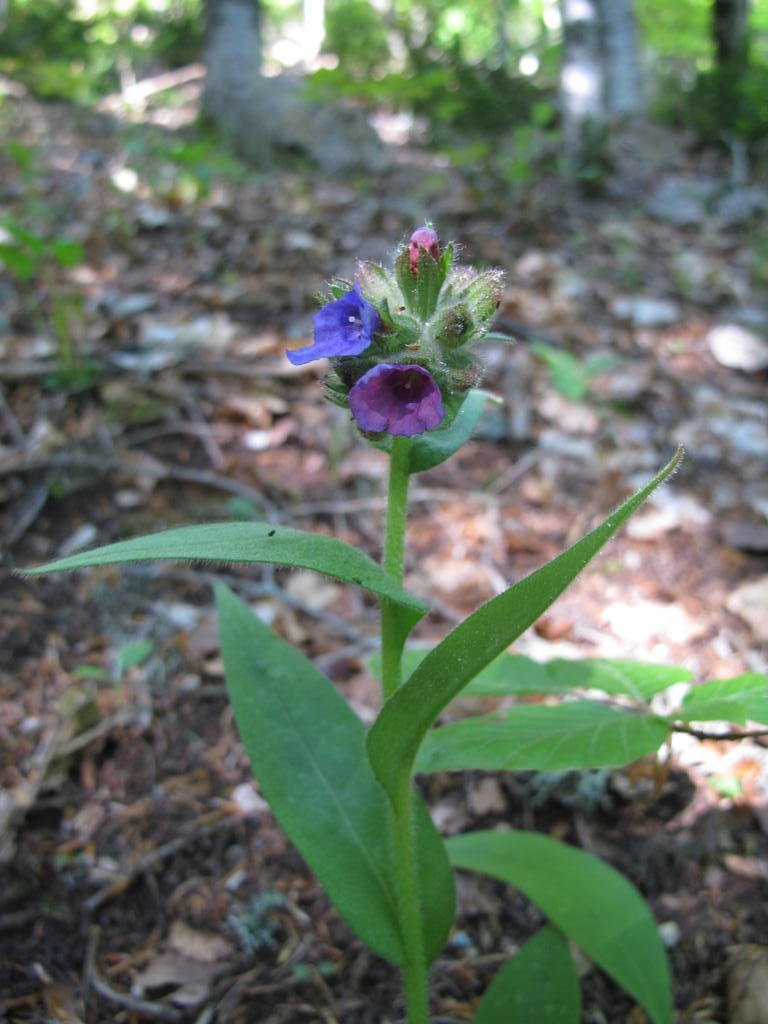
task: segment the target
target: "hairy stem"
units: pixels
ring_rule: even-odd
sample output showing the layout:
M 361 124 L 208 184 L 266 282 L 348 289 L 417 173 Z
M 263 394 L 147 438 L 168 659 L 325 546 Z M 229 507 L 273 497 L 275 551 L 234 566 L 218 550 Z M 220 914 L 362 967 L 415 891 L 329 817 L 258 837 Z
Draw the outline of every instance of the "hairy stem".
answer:
M 403 978 L 408 1024 L 429 1024 L 427 973 L 419 889 L 418 865 L 415 841 L 414 798 L 411 778 L 406 774 L 403 778 L 394 806 L 394 849 L 400 925 L 406 956 L 406 963 L 403 969 Z
M 429 1024 L 426 959 L 425 955 L 416 846 L 412 779 L 406 771 L 393 806 L 393 851 L 397 886 L 398 914 L 407 961 L 403 969 L 403 983 L 409 1024 Z M 391 455 L 383 565 L 386 571 L 401 584 L 403 578 L 410 454 L 410 438 L 393 436 Z M 396 606 L 384 599 L 381 604 L 383 697 L 386 701 L 402 683 L 401 662 L 405 636 L 398 624 Z
M 407 511 L 407 495 L 409 479 L 410 441 L 408 437 L 395 436 L 392 441 L 383 565 L 386 571 L 399 582 L 403 580 L 406 515 Z M 384 598 L 381 603 L 382 663 L 383 696 L 386 701 L 401 684 L 401 662 L 404 637 L 399 636 L 396 605 Z

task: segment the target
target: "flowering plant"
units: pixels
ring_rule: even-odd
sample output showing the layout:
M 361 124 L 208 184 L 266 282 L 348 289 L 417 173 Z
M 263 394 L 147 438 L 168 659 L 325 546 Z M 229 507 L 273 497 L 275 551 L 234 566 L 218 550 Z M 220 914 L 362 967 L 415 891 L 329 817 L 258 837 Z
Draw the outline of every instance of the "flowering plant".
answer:
M 294 365 L 327 357 L 326 395 L 350 411 L 365 439 L 391 456 L 383 564 L 334 538 L 266 523 L 226 523 L 191 526 L 114 544 L 30 570 L 35 573 L 149 559 L 274 564 L 312 569 L 373 592 L 380 601 L 382 708 L 368 732 L 325 675 L 269 628 L 221 583 L 216 588 L 223 659 L 237 724 L 258 781 L 280 824 L 307 860 L 347 923 L 375 952 L 402 969 L 408 1022 L 428 1022 L 428 969 L 448 939 L 454 915 L 453 867 L 483 872 L 515 885 L 541 908 L 551 922 L 499 971 L 478 1007 L 476 1024 L 576 1024 L 580 1017 L 579 986 L 567 942 L 573 939 L 643 1006 L 653 1024 L 672 1024 L 667 960 L 649 910 L 630 884 L 600 860 L 548 837 L 513 830 L 469 833 L 443 841 L 413 785 L 414 773 L 438 770 L 611 767 L 658 749 L 673 724 L 644 707 L 620 708 L 570 698 L 571 691 L 601 689 L 610 694 L 647 697 L 675 680 L 654 669 L 638 673 L 617 663 L 602 672 L 536 667 L 506 650 L 552 603 L 637 508 L 676 469 L 681 453 L 582 540 L 472 613 L 420 659 L 405 650 L 406 640 L 430 608 L 403 588 L 407 494 L 410 476 L 440 464 L 470 438 L 488 395 L 477 388 L 483 370 L 476 348 L 485 338 L 502 293 L 502 273 L 457 266 L 450 244 L 441 251 L 435 230 L 425 226 L 398 250 L 392 271 L 371 262 L 359 265 L 354 282 L 335 282 L 316 320 L 313 344 L 287 354 Z M 448 704 L 467 687 L 474 694 L 564 694 L 561 705 L 521 704 L 504 716 L 481 716 L 433 729 Z

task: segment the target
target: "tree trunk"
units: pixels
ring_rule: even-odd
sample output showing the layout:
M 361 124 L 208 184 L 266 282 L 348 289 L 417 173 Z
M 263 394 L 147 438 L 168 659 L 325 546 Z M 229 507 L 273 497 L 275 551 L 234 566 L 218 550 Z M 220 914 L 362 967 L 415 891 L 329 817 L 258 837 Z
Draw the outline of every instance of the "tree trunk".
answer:
M 600 38 L 600 13 L 596 0 L 561 0 L 561 5 L 564 33 L 563 61 L 560 80 L 561 105 L 567 156 L 572 156 L 580 149 L 583 127 L 587 121 L 602 121 L 604 114 L 604 86 Z
M 608 111 L 616 116 L 633 116 L 643 112 L 643 103 L 635 21 L 632 0 L 599 0 L 602 29 L 602 37 L 606 87 L 605 91 Z
M 712 10 L 712 30 L 718 66 L 735 68 L 746 65 L 748 58 L 748 16 L 749 0 L 714 0 Z
M 205 10 L 206 22 L 204 56 L 207 71 L 202 106 L 204 113 L 213 119 L 223 134 L 237 141 L 245 125 L 251 124 L 250 111 L 260 90 L 262 79 L 260 71 L 261 57 L 261 39 L 258 0 L 206 0 Z

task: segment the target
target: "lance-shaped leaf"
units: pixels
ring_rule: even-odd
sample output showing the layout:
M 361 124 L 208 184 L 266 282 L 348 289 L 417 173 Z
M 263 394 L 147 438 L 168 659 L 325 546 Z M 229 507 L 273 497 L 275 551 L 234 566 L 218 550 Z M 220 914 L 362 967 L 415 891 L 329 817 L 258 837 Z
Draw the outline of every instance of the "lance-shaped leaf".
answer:
M 481 389 L 473 389 L 466 394 L 458 411 L 448 426 L 440 427 L 411 438 L 409 473 L 414 474 L 434 468 L 444 462 L 469 441 L 483 413 L 486 402 L 491 401 L 499 403 L 499 399 L 490 393 Z M 392 436 L 387 436 L 375 442 L 375 446 L 381 450 L 389 452 L 392 446 Z
M 473 1024 L 572 1024 L 579 1024 L 581 1016 L 581 996 L 578 979 L 566 939 L 558 929 L 548 924 L 526 942 L 518 954 L 501 967 L 485 994 L 473 1019 Z
M 216 587 L 222 649 L 228 688 L 240 734 L 263 793 L 281 826 L 315 872 L 349 926 L 373 949 L 394 963 L 402 964 L 405 956 L 398 926 L 397 894 L 391 862 L 390 805 L 372 771 L 364 750 L 365 727 L 326 677 L 296 650 L 276 635 L 222 584 Z M 444 844 L 420 801 L 417 805 L 417 838 L 426 950 L 431 961 L 443 946 L 454 916 L 454 886 Z
M 446 842 L 454 867 L 486 874 L 514 886 L 525 894 L 563 932 L 572 939 L 608 974 L 640 1003 L 654 1024 L 672 1024 L 671 983 L 666 953 L 648 906 L 630 882 L 614 869 L 597 858 L 547 836 L 521 831 L 482 831 L 453 837 Z
M 733 722 L 743 726 L 749 720 L 762 724 L 768 724 L 768 676 L 756 673 L 747 673 L 731 679 L 711 681 L 694 687 L 685 697 L 680 712 L 670 717 L 687 721 L 705 721 L 720 720 Z
M 547 666 L 523 655 L 503 653 L 478 673 L 463 691 L 462 696 L 490 697 L 513 695 L 517 696 L 532 695 L 565 694 L 569 691 L 567 685 L 550 677 Z M 407 647 L 403 654 L 402 665 L 403 678 L 407 679 L 434 647 L 414 647 Z M 382 677 L 381 653 L 376 653 L 368 659 L 369 668 L 378 680 Z
M 358 585 L 392 602 L 398 610 L 398 625 L 405 636 L 428 610 L 424 603 L 409 594 L 379 566 L 360 551 L 334 538 L 264 523 L 230 522 L 183 527 L 115 543 L 60 559 L 35 568 L 21 571 L 22 575 L 39 575 L 51 572 L 149 560 L 167 560 L 214 563 L 264 563 L 315 570 L 342 581 Z
M 577 661 L 556 658 L 546 664 L 547 674 L 565 690 L 580 689 L 596 689 L 608 694 L 628 696 L 641 704 L 656 694 L 679 682 L 687 682 L 694 676 L 692 671 L 682 667 L 622 660 L 602 659 L 585 659 Z
M 668 724 L 656 716 L 632 710 L 611 708 L 596 701 L 576 701 L 552 707 L 528 704 L 513 708 L 503 714 L 472 717 L 428 732 L 417 756 L 416 772 L 429 772 L 469 770 L 529 770 L 544 771 L 581 770 L 622 766 L 660 748 L 668 734 Z
M 682 456 L 679 451 L 661 472 L 588 535 L 549 563 L 475 611 L 426 656 L 407 681 L 385 704 L 368 736 L 368 750 L 374 770 L 392 800 L 404 776 L 410 773 L 419 747 L 428 729 L 451 700 L 486 666 L 541 616 L 608 540 L 654 490 L 675 470 Z

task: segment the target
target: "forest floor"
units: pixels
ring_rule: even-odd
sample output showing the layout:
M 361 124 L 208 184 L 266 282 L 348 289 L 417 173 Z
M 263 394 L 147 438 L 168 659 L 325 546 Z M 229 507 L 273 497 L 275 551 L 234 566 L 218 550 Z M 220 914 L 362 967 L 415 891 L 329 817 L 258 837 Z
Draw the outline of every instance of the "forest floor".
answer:
M 685 443 L 689 455 L 679 473 L 515 648 L 533 657 L 623 657 L 687 665 L 699 681 L 768 670 L 768 418 L 765 346 L 768 273 L 759 220 L 736 222 L 712 212 L 686 225 L 650 216 L 644 203 L 657 181 L 728 176 L 716 155 L 687 152 L 657 128 L 621 142 L 622 182 L 600 200 L 570 202 L 554 178 L 516 196 L 472 185 L 441 161 L 404 147 L 379 179 L 332 182 L 301 168 L 244 175 L 223 164 L 215 151 L 161 130 L 18 95 L 0 107 L 0 132 L 18 145 L 0 158 L 0 191 L 5 214 L 43 237 L 78 241 L 86 257 L 68 268 L 45 255 L 29 281 L 0 276 L 0 526 L 5 566 L 0 607 L 0 1021 L 133 1022 L 382 1024 L 402 1019 L 397 975 L 351 936 L 275 823 L 251 779 L 224 690 L 209 583 L 221 577 L 329 674 L 365 719 L 378 700 L 366 663 L 377 625 L 376 610 L 361 593 L 303 572 L 138 566 L 23 582 L 10 571 L 96 544 L 180 524 L 250 516 L 330 533 L 379 556 L 385 458 L 358 440 L 345 414 L 322 400 L 316 364 L 294 369 L 283 352 L 309 340 L 316 295 L 333 274 L 351 275 L 358 258 L 388 259 L 394 246 L 427 218 L 460 243 L 466 261 L 504 267 L 507 285 L 497 327 L 519 339 L 514 346 L 487 344 L 488 386 L 505 400 L 482 421 L 477 437 L 450 461 L 414 481 L 405 584 L 438 609 L 419 626 L 418 639 L 438 638 L 463 615 L 573 542 Z M 670 950 L 678 1019 L 685 1024 L 739 1024 L 738 1006 L 727 1007 L 727 980 L 743 969 L 766 972 L 768 913 L 768 753 L 765 744 L 691 741 L 673 750 L 663 774 L 651 763 L 539 785 L 530 774 L 434 776 L 423 785 L 444 833 L 504 824 L 537 829 L 598 853 L 626 874 L 649 900 Z M 541 917 L 519 894 L 492 882 L 461 876 L 456 934 L 431 975 L 434 1020 L 466 1022 L 499 962 L 539 926 Z M 584 961 L 585 1023 L 642 1024 L 643 1013 L 607 979 Z M 599 375 L 584 371 L 589 357 L 608 354 L 617 360 Z

